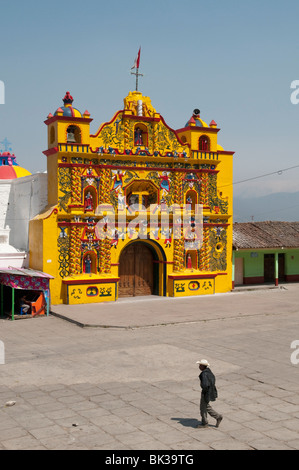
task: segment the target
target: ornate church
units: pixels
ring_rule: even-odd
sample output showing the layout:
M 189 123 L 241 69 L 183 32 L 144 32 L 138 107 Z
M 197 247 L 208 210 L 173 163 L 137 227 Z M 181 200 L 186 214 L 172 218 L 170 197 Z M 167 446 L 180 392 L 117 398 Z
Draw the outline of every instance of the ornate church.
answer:
M 224 150 L 217 142 L 219 129 L 213 119 L 208 126 L 202 119 L 199 110 L 195 109 L 183 127 L 177 130 L 171 129 L 152 105 L 150 98 L 135 90 L 124 99 L 123 109 L 116 112 L 111 120 L 100 125 L 95 135 L 90 133 L 91 116 L 88 111 L 82 113 L 73 106 L 73 97 L 67 92 L 60 107 L 53 114 L 49 114 L 45 122 L 48 132 L 48 149 L 43 152 L 47 158 L 48 206 L 30 221 L 29 234 L 29 267 L 52 275 L 50 286 L 52 304 L 75 304 L 116 300 L 120 297 L 154 295 L 178 297 L 211 294 L 230 291 L 232 287 L 232 196 L 233 152 Z

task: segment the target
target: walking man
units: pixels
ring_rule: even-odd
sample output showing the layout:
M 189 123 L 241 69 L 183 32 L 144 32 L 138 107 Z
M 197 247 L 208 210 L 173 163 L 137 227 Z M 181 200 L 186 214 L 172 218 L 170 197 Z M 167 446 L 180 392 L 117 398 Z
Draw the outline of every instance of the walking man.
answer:
M 202 420 L 201 424 L 197 427 L 208 427 L 208 422 L 207 415 L 209 415 L 216 419 L 216 427 L 218 428 L 223 417 L 212 408 L 210 404 L 211 401 L 215 401 L 218 396 L 217 390 L 215 384 L 216 380 L 214 375 L 211 370 L 208 361 L 204 359 L 196 362 L 199 366 L 201 372 L 199 376 L 201 388 L 202 390 L 201 394 L 200 407 L 200 412 Z

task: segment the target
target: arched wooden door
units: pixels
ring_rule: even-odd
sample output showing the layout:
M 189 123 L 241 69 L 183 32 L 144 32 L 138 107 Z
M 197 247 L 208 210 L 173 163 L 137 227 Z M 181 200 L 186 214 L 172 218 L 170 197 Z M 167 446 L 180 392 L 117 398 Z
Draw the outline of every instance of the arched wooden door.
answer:
M 153 294 L 154 282 L 153 255 L 151 249 L 143 243 L 136 242 L 125 248 L 120 257 L 119 272 L 119 292 L 118 297 L 125 297 L 138 296 L 151 295 Z

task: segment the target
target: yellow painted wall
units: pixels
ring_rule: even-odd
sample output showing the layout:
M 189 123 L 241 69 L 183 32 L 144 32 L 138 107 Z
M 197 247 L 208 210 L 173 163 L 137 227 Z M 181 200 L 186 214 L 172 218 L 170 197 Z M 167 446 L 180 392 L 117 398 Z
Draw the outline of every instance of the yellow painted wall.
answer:
M 200 118 L 201 127 L 191 124 L 177 132 L 169 127 L 152 105 L 150 99 L 139 92 L 130 92 L 124 100 L 124 109 L 116 112 L 111 120 L 100 125 L 94 134 L 90 134 L 90 116 L 76 111 L 76 117 L 67 118 L 61 113 L 48 117 L 48 150 L 44 152 L 47 156 L 48 180 L 48 202 L 51 208 L 38 216 L 30 224 L 30 267 L 45 271 L 55 277 L 50 283 L 52 304 L 112 301 L 117 300 L 120 256 L 123 250 L 134 241 L 127 228 L 124 239 L 113 240 L 113 235 L 109 232 L 110 240 L 103 241 L 98 238 L 96 223 L 115 212 L 117 221 L 122 214 L 129 223 L 135 218 L 128 210 L 117 213 L 117 202 L 119 198 L 139 195 L 139 200 L 152 201 L 158 206 L 158 221 L 162 215 L 160 208 L 186 204 L 187 195 L 191 192 L 204 206 L 204 242 L 199 252 L 192 251 L 193 269 L 188 268 L 182 243 L 174 241 L 173 232 L 170 241 L 159 231 L 157 241 L 153 238 L 146 225 L 147 238 L 144 243 L 149 244 L 155 252 L 159 282 L 159 295 L 175 296 L 204 295 L 232 290 L 232 172 L 233 152 L 223 152 L 218 143 L 218 130 L 214 124 L 208 125 Z M 81 141 L 72 145 L 67 142 L 67 129 L 72 124 L 80 130 Z M 203 134 L 211 140 L 209 152 L 200 152 L 198 145 L 199 139 Z M 83 259 L 89 253 L 92 259 L 92 273 L 84 272 Z M 84 201 L 88 191 L 92 193 L 93 207 L 88 209 Z M 142 132 L 139 143 L 135 140 L 138 126 Z M 96 210 L 98 204 L 107 207 L 102 211 Z M 142 235 L 139 228 L 135 240 Z M 142 215 L 149 220 L 149 211 Z

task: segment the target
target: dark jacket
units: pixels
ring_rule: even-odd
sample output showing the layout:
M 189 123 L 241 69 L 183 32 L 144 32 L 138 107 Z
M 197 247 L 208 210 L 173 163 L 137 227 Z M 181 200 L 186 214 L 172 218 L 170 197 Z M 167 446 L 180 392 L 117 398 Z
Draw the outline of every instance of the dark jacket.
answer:
M 207 368 L 203 370 L 199 376 L 201 388 L 202 388 L 202 393 L 207 403 L 211 401 L 215 401 L 218 396 L 217 390 L 215 384 L 216 380 L 214 375 L 208 366 Z

